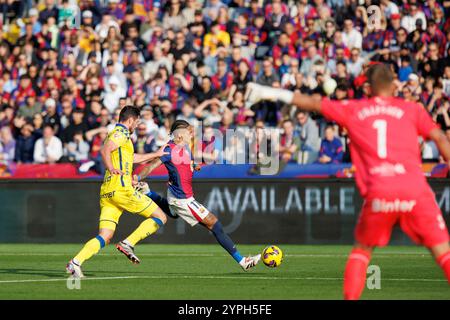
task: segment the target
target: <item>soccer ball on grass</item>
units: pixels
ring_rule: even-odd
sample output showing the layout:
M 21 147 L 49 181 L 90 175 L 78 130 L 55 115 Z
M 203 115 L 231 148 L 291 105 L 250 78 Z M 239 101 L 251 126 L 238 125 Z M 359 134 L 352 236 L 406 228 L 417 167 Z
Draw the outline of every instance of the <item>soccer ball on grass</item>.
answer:
M 282 263 L 283 259 L 283 253 L 279 247 L 272 245 L 267 247 L 263 250 L 262 256 L 262 260 L 265 265 L 272 268 L 277 267 Z

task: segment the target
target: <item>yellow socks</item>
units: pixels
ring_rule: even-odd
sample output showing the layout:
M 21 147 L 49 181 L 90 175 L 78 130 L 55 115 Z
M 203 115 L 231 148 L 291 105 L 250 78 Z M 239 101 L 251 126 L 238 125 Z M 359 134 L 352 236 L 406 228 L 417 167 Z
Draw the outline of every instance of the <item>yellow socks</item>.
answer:
M 150 218 L 143 221 L 139 226 L 126 240 L 131 246 L 134 246 L 141 240 L 156 232 L 163 224 L 161 220 L 157 218 Z M 87 242 L 79 253 L 73 258 L 74 262 L 80 265 L 85 261 L 89 259 L 94 255 L 99 252 L 101 248 L 105 247 L 105 240 L 101 236 L 97 236 Z
M 139 226 L 132 234 L 128 236 L 126 240 L 130 245 L 134 247 L 138 242 L 144 239 L 157 231 L 163 224 L 161 220 L 157 218 L 151 218 L 144 220 Z
M 100 236 L 98 236 L 88 241 L 82 249 L 77 255 L 74 259 L 76 263 L 82 264 L 85 260 L 87 260 L 97 253 L 99 252 L 99 250 L 105 246 L 105 242 L 103 238 Z

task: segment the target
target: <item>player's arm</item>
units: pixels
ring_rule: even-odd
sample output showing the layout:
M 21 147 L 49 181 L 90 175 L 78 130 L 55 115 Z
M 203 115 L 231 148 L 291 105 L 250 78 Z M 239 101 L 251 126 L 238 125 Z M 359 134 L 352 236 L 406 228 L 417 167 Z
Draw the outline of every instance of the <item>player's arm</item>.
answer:
M 436 145 L 440 153 L 448 164 L 450 167 L 450 143 L 446 136 L 441 129 L 437 128 L 435 128 L 430 131 L 429 135 L 429 139 L 431 139 Z
M 298 92 L 294 92 L 291 104 L 296 106 L 302 110 L 309 112 L 321 113 L 321 108 L 322 100 L 321 96 L 317 94 L 315 95 L 310 95 L 302 94 Z
M 249 102 L 253 104 L 263 100 L 276 101 L 278 100 L 290 105 L 294 105 L 303 110 L 309 112 L 320 113 L 327 119 L 335 122 L 341 126 L 346 127 L 348 119 L 348 114 L 352 112 L 350 101 L 339 101 L 327 99 L 323 99 L 319 94 L 312 95 L 308 95 L 283 89 L 268 87 L 270 86 L 264 86 L 254 83 L 249 83 L 246 88 L 245 99 Z
M 143 168 L 139 174 L 134 176 L 134 180 L 141 181 L 147 177 L 153 170 L 159 167 L 162 163 L 161 159 L 158 157 L 154 159 L 151 162 Z
M 102 147 L 100 151 L 104 164 L 106 168 L 111 174 L 116 174 L 121 175 L 125 174 L 120 170 L 115 168 L 114 169 L 111 157 L 111 153 L 117 149 L 118 149 L 118 147 L 113 141 L 109 140 L 108 139 Z
M 247 85 L 245 96 L 245 99 L 252 103 L 256 103 L 261 100 L 277 101 L 278 100 L 287 104 L 294 105 L 301 109 L 305 111 L 310 112 L 320 113 L 321 111 L 322 100 L 320 95 L 310 95 L 302 94 L 298 92 L 293 92 L 288 90 L 259 85 L 255 83 L 251 83 Z
M 152 161 L 157 158 L 159 158 L 169 153 L 164 151 L 167 145 L 163 145 L 157 152 L 144 154 L 134 154 L 134 156 L 133 163 L 140 164 L 140 163 L 144 163 Z

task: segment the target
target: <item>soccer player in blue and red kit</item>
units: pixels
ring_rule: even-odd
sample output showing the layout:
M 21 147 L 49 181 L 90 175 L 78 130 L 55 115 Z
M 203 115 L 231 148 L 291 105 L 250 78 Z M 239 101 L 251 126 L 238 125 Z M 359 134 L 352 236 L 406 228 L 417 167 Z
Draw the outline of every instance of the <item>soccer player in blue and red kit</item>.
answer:
M 222 225 L 215 215 L 210 212 L 201 204 L 195 200 L 193 196 L 192 179 L 194 170 L 198 170 L 194 163 L 190 149 L 190 145 L 193 138 L 192 127 L 187 121 L 181 120 L 176 120 L 170 129 L 174 140 L 169 141 L 168 145 L 164 150 L 167 154 L 160 157 L 154 160 L 142 170 L 138 176 L 135 176 L 135 184 L 142 180 L 156 168 L 164 164 L 168 171 L 169 176 L 167 198 L 165 199 L 152 192 L 144 191 L 150 198 L 154 199 L 155 203 L 159 203 L 164 212 L 172 217 L 176 216 L 180 217 L 192 226 L 200 224 L 207 228 L 213 234 L 217 241 L 235 260 L 245 271 L 257 265 L 261 256 L 260 254 L 254 256 L 244 257 L 240 254 L 231 238 L 224 231 Z

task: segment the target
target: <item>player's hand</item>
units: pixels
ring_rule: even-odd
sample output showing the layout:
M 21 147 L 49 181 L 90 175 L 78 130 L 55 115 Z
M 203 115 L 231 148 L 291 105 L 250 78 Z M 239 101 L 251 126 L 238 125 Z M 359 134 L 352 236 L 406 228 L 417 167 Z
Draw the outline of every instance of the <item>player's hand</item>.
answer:
M 166 144 L 161 147 L 159 149 L 156 153 L 157 157 L 161 157 L 170 153 L 163 150 L 169 145 L 167 144 Z
M 133 175 L 132 184 L 133 187 L 136 187 L 138 185 L 139 181 L 138 177 L 137 175 Z
M 124 174 L 121 170 L 117 169 L 114 169 L 114 168 L 110 170 L 108 168 L 108 171 L 113 175 L 124 175 Z

